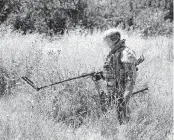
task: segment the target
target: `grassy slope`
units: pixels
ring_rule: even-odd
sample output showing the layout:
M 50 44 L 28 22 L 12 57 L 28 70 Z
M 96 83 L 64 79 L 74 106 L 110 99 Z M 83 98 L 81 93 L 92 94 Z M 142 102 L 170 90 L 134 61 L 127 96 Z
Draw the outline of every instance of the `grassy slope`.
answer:
M 83 33 L 82 35 L 77 32 L 74 32 L 64 36 L 61 40 L 56 39 L 48 40 L 44 37 L 36 34 L 23 36 L 17 33 L 6 32 L 1 29 L 0 36 L 0 45 L 2 64 L 8 71 L 11 77 L 18 80 L 17 86 L 11 90 L 12 95 L 0 99 L 0 139 L 45 139 L 74 140 L 78 139 L 83 140 L 89 140 L 93 139 L 100 140 L 116 139 L 121 140 L 165 140 L 172 139 L 172 103 L 172 63 L 173 59 L 172 48 L 172 39 L 170 38 L 160 36 L 147 39 L 146 40 L 141 38 L 135 33 L 130 36 L 126 33 L 122 31 L 121 32 L 126 41 L 128 47 L 132 48 L 139 57 L 142 53 L 145 57 L 145 62 L 139 66 L 139 73 L 136 86 L 135 91 L 144 87 L 148 86 L 149 90 L 147 93 L 134 96 L 130 103 L 132 110 L 131 116 L 132 118 L 128 124 L 123 126 L 118 126 L 117 123 L 116 114 L 113 110 L 106 115 L 95 121 L 94 117 L 85 125 L 75 130 L 61 123 L 55 123 L 53 120 L 54 113 L 52 109 L 52 103 L 55 96 L 62 95 L 59 99 L 60 106 L 62 107 L 64 112 L 67 112 L 78 104 L 68 103 L 72 100 L 78 102 L 78 95 L 77 90 L 85 94 L 95 90 L 93 84 L 90 80 L 82 80 L 72 83 L 74 85 L 73 91 L 67 90 L 66 85 L 61 85 L 38 92 L 35 91 L 23 81 L 19 79 L 19 76 L 25 75 L 31 78 L 36 84 L 41 85 L 47 84 L 53 81 L 56 81 L 83 73 L 101 69 L 105 57 L 108 51 L 101 42 L 101 37 L 102 33 L 98 32 L 94 32 L 92 35 Z M 85 86 L 82 84 L 81 89 L 79 83 L 86 81 Z M 74 89 L 76 87 L 80 87 L 78 89 Z

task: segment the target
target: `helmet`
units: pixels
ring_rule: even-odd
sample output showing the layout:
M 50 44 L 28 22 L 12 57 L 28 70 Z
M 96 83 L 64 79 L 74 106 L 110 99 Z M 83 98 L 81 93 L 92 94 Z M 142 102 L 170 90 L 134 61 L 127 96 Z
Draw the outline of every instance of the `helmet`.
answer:
M 119 32 L 115 29 L 110 29 L 108 30 L 104 33 L 103 40 L 107 42 L 109 41 L 114 42 L 116 42 L 120 40 L 121 36 L 120 32 Z

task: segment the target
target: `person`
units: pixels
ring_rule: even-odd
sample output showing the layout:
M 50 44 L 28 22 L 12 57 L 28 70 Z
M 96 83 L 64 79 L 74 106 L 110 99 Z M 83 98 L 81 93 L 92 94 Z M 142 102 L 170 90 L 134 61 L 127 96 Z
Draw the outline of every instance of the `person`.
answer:
M 96 79 L 96 84 L 98 88 L 102 89 L 102 90 L 99 90 L 101 109 L 104 113 L 107 111 L 108 107 L 112 107 L 115 105 L 117 109 L 118 119 L 120 124 L 121 124 L 128 121 L 130 117 L 130 110 L 128 106 L 128 103 L 132 94 L 136 79 L 137 76 L 136 65 L 137 60 L 134 52 L 129 48 L 125 45 L 125 39 L 121 40 L 121 34 L 115 29 L 109 29 L 111 30 L 107 30 L 104 34 L 103 40 L 110 49 L 110 51 L 106 58 L 106 60 L 103 67 L 103 72 L 101 73 L 96 73 L 95 77 Z M 103 90 L 103 86 L 102 87 L 98 84 L 101 78 L 102 80 L 103 78 L 105 84 L 106 90 Z

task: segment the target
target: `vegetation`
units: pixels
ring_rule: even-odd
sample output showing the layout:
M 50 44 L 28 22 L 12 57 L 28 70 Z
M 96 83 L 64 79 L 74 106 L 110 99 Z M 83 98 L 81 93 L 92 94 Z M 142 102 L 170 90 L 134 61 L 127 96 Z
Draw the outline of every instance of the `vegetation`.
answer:
M 26 76 L 33 80 L 39 86 L 57 81 L 95 70 L 101 69 L 105 58 L 109 50 L 104 47 L 101 41 L 102 32 L 94 30 L 93 34 L 82 33 L 77 30 L 64 34 L 62 38 L 53 37 L 49 39 L 43 35 L 35 34 L 28 34 L 24 36 L 19 33 L 10 31 L 10 29 L 1 27 L 0 35 L 1 41 L 0 49 L 1 51 L 1 68 L 7 73 L 8 77 L 4 74 L 0 76 L 9 82 L 4 82 L 4 87 L 8 86 L 9 90 L 5 92 L 0 100 L 0 139 L 46 139 L 73 140 L 80 139 L 84 140 L 93 139 L 110 140 L 114 139 L 123 140 L 172 140 L 172 121 L 173 117 L 172 102 L 172 63 L 173 59 L 172 48 L 172 39 L 164 36 L 150 37 L 147 39 L 142 39 L 139 34 L 135 32 L 130 36 L 127 32 L 120 30 L 122 35 L 126 40 L 126 44 L 136 52 L 138 58 L 142 53 L 145 57 L 145 61 L 139 66 L 139 74 L 136 84 L 135 91 L 147 86 L 149 87 L 149 91 L 137 95 L 132 98 L 130 102 L 131 110 L 131 119 L 128 124 L 119 126 L 116 113 L 114 109 L 109 110 L 106 115 L 103 115 L 100 110 L 98 94 L 91 78 L 87 78 L 76 80 L 62 84 L 37 92 L 19 77 Z
M 91 33 L 95 28 L 104 30 L 110 27 L 117 27 L 120 23 L 123 29 L 131 30 L 135 30 L 139 29 L 144 36 L 150 35 L 167 34 L 172 34 L 173 8 L 173 1 L 171 0 L 106 0 L 46 0 L 0 0 L 0 9 L 1 13 L 0 18 L 0 22 L 8 25 L 12 25 L 13 29 L 23 31 L 24 34 L 34 32 L 45 33 L 48 35 L 58 34 L 62 34 L 66 31 L 79 27 L 89 29 Z
M 172 36 L 173 32 L 173 0 L 67 0 L 0 0 L 0 87 L 0 139 L 5 140 L 20 140 L 24 139 L 39 140 L 92 140 L 90 139 L 102 140 L 171 140 L 173 135 L 173 122 L 172 86 L 173 46 Z M 40 87 L 51 83 L 94 71 L 101 70 L 106 57 L 109 51 L 104 45 L 102 41 L 103 32 L 107 29 L 112 27 L 117 28 L 121 33 L 122 37 L 126 39 L 126 45 L 135 51 L 137 58 L 143 54 L 146 60 L 139 67 L 139 74 L 136 83 L 135 91 L 148 87 L 149 91 L 140 93 L 132 97 L 130 101 L 131 113 L 131 120 L 126 124 L 120 126 L 117 119 L 117 113 L 115 108 L 111 109 L 104 115 L 101 111 L 99 97 L 97 90 L 94 83 L 90 77 L 83 78 L 68 82 L 38 91 L 35 90 L 20 78 L 25 75 Z

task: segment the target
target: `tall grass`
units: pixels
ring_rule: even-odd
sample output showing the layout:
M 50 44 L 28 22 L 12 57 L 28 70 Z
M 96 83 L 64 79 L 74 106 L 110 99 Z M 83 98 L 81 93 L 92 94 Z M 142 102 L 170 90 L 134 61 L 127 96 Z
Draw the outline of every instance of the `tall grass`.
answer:
M 136 84 L 135 91 L 147 86 L 149 87 L 149 91 L 132 97 L 130 102 L 131 110 L 131 119 L 129 123 L 125 125 L 119 126 L 118 123 L 115 110 L 109 110 L 106 115 L 102 115 L 98 103 L 98 95 L 93 82 L 90 78 L 81 79 L 69 82 L 42 90 L 38 92 L 21 80 L 20 76 L 26 76 L 33 80 L 36 85 L 40 86 L 75 76 L 95 70 L 101 70 L 106 56 L 109 51 L 104 45 L 102 41 L 102 32 L 96 31 L 92 34 L 84 33 L 76 31 L 66 34 L 62 37 L 49 39 L 39 34 L 30 34 L 23 36 L 21 34 L 1 29 L 0 36 L 0 47 L 2 60 L 1 65 L 9 74 L 9 79 L 13 78 L 17 83 L 11 87 L 10 94 L 0 99 L 0 139 L 42 139 L 77 140 L 75 139 L 90 140 L 94 139 L 101 140 L 151 140 L 168 140 L 172 139 L 172 122 L 173 118 L 172 101 L 172 67 L 173 63 L 172 43 L 172 39 L 164 36 L 152 37 L 147 39 L 143 39 L 136 33 L 130 34 L 121 30 L 122 37 L 126 39 L 127 46 L 133 49 L 138 57 L 143 54 L 146 60 L 139 66 L 139 73 Z M 87 106 L 89 110 L 81 126 L 80 120 L 75 113 L 84 106 Z

